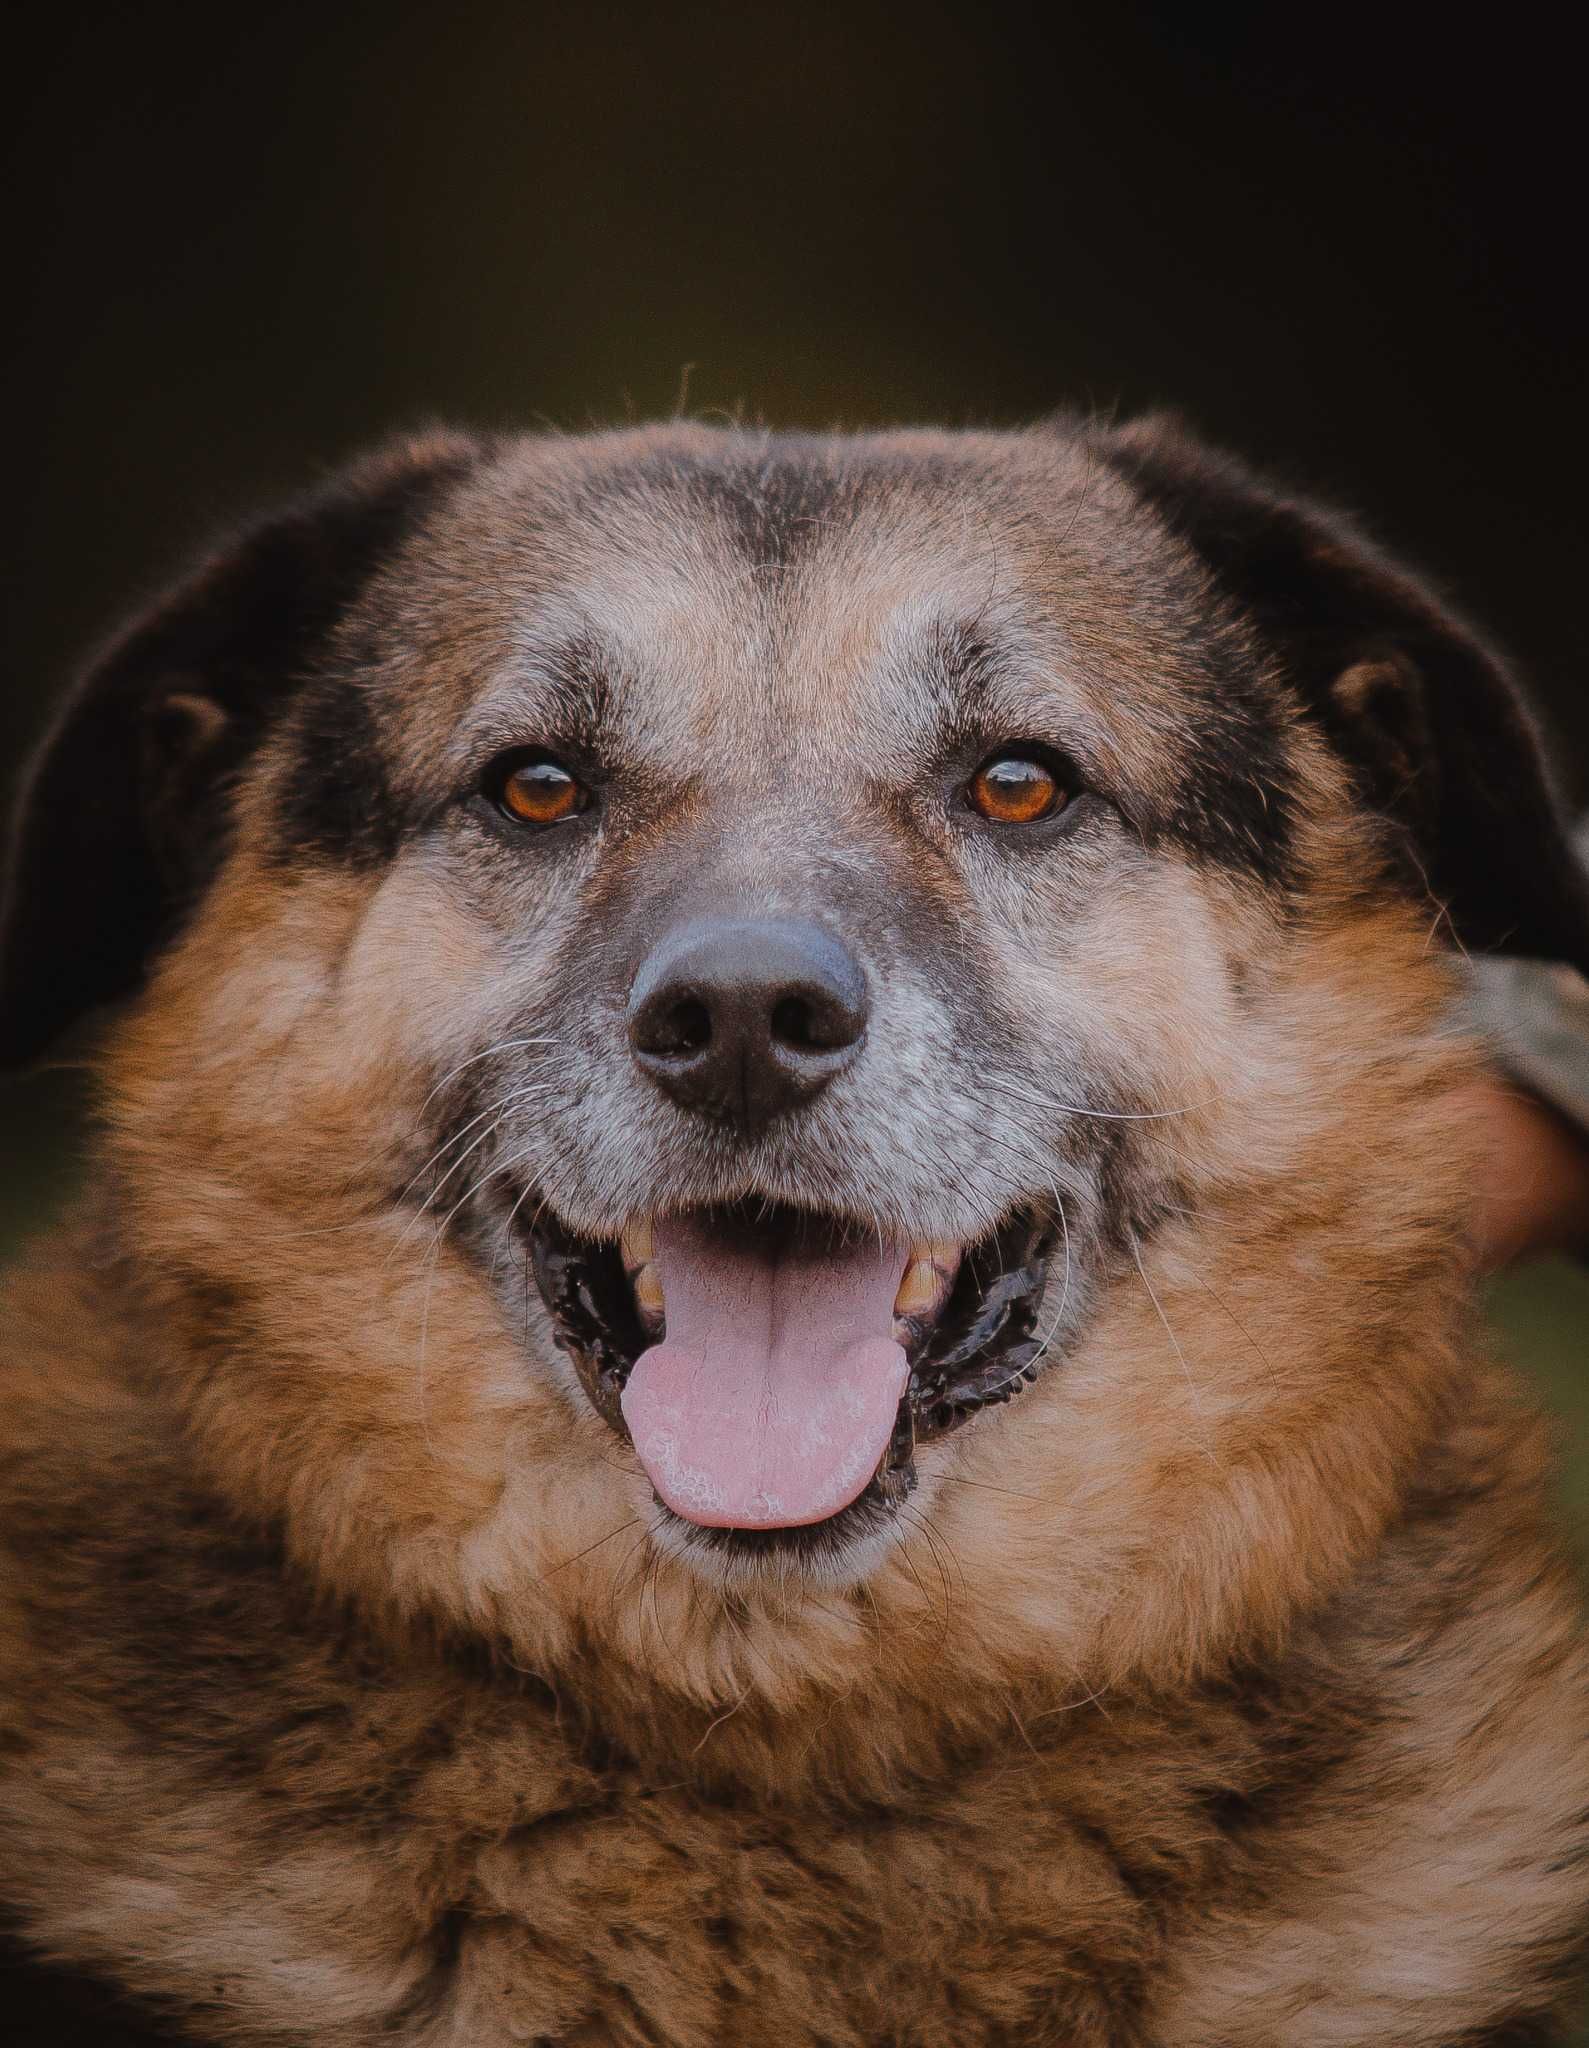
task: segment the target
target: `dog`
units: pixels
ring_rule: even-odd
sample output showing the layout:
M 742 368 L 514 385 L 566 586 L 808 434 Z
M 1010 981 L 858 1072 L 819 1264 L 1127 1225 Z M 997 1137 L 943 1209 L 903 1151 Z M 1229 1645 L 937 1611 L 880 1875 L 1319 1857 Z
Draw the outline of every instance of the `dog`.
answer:
M 1517 2048 L 1558 2038 L 1589 1922 L 1589 1669 L 1575 1585 L 1550 1528 L 1541 1425 L 1479 1341 L 1466 1242 L 1476 1049 L 1454 1018 L 1459 953 L 1516 951 L 1589 968 L 1589 904 L 1517 685 L 1469 625 L 1355 527 L 1154 419 L 810 439 L 679 423 L 575 438 L 412 437 L 233 538 L 92 663 L 33 767 L 13 837 L 0 960 L 0 1051 L 22 1065 L 90 1028 L 100 1106 L 80 1205 L 18 1264 L 5 1293 L 0 1889 L 11 1924 L 11 2039 L 139 2043 L 984 2048 Z

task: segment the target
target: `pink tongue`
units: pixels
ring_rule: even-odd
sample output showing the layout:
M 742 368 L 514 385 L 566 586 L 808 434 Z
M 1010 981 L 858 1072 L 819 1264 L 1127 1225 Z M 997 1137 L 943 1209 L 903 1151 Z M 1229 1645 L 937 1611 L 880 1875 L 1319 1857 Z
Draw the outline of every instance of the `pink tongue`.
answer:
M 682 1218 L 656 1224 L 655 1244 L 666 1304 L 666 1340 L 640 1355 L 623 1392 L 622 1407 L 636 1450 L 660 1498 L 680 1516 L 706 1527 L 787 1528 L 821 1521 L 851 1502 L 863 1489 L 885 1454 L 908 1373 L 904 1351 L 891 1339 L 892 1308 L 910 1253 L 906 1244 L 864 1245 L 818 1256 L 792 1248 L 778 1253 L 713 1236 Z

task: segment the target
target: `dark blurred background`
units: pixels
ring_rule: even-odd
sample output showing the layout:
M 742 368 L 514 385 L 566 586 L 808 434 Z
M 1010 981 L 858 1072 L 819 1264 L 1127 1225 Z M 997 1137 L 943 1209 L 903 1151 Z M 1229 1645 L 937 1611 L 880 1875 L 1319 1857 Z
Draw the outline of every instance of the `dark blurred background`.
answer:
M 83 643 L 213 526 L 398 424 L 429 416 L 575 427 L 674 410 L 724 408 L 781 424 L 1022 421 L 1063 403 L 1129 410 L 1168 400 L 1251 454 L 1364 509 L 1524 657 L 1575 754 L 1589 758 L 1589 697 L 1580 686 L 1588 406 L 1579 67 L 1514 14 L 1418 37 L 1381 17 L 1252 6 L 1055 6 L 1023 19 L 968 9 L 437 6 L 31 11 L 33 56 L 12 70 L 5 125 L 8 271 L 10 683 L 0 717 L 14 751 Z
M 1549 716 L 1564 783 L 1581 799 L 1589 746 L 1582 640 L 1589 422 L 1579 67 L 1524 9 L 1479 19 L 1243 6 L 1058 5 L 1023 15 L 931 7 L 414 6 L 31 11 L 27 58 L 13 42 L 4 142 L 9 274 L 8 677 L 0 709 L 0 775 L 7 784 L 80 651 L 218 524 L 314 476 L 361 442 L 428 417 L 573 428 L 686 408 L 793 425 L 1021 421 L 1063 404 L 1124 411 L 1171 401 L 1217 437 L 1364 512 L 1519 655 Z M 1496 1297 L 1503 1341 L 1549 1390 L 1567 1427 L 1575 1528 L 1589 1528 L 1589 1282 L 1560 1265 L 1510 1279 Z M 0 1090 L 0 1246 L 45 1214 L 72 1174 L 71 1081 L 44 1075 Z

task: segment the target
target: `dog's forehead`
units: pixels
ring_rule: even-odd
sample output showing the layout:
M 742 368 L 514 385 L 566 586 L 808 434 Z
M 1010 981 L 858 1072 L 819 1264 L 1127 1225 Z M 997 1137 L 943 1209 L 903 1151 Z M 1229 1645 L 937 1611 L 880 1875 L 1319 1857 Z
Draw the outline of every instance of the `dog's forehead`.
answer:
M 1170 687 L 1179 648 L 1163 645 L 1165 545 L 1123 488 L 1054 436 L 886 436 L 873 441 L 716 439 L 686 432 L 520 450 L 478 482 L 413 585 L 430 648 L 403 720 L 420 751 L 537 736 L 579 711 L 662 768 L 693 773 L 704 757 L 767 766 L 796 753 L 827 760 L 919 745 L 976 691 L 1018 725 L 1024 701 L 1048 695 L 1070 719 L 1108 718 L 1123 675 Z

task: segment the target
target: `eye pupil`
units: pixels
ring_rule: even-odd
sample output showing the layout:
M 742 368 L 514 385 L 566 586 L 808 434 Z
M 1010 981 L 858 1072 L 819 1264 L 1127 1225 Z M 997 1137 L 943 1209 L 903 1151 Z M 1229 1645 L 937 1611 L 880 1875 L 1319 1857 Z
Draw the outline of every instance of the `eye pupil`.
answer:
M 1067 799 L 1053 770 L 1031 755 L 1010 754 L 998 756 L 982 764 L 967 789 L 970 802 L 979 813 L 995 823 L 1026 824 L 1038 821 L 1059 809 Z
M 513 765 L 501 780 L 498 801 L 505 813 L 518 822 L 541 825 L 557 823 L 584 810 L 589 796 L 583 785 L 556 761 L 541 759 Z

